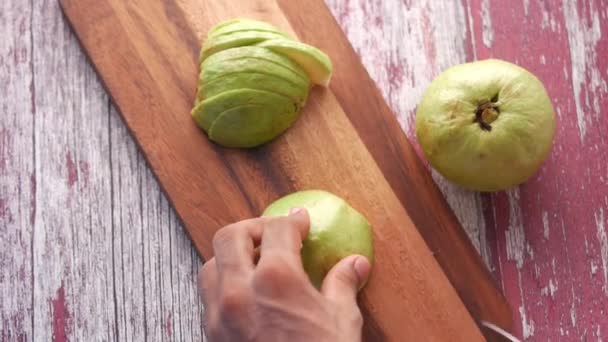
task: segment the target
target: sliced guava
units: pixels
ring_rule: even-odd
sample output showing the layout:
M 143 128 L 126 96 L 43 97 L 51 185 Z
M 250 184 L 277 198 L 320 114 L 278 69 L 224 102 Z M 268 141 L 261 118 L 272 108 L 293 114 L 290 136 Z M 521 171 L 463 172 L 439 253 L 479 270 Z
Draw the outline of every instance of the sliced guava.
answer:
M 310 87 L 304 86 L 287 81 L 277 76 L 254 72 L 246 72 L 244 73 L 234 73 L 225 75 L 210 82 L 205 82 L 205 80 L 201 79 L 198 87 L 197 98 L 200 101 L 228 91 L 242 88 L 263 90 L 283 95 L 290 98 L 302 108 L 306 102 Z
M 265 40 L 255 45 L 267 48 L 290 58 L 300 65 L 306 71 L 313 83 L 326 87 L 328 86 L 332 75 L 333 69 L 332 63 L 327 54 L 313 46 L 292 40 L 280 39 Z

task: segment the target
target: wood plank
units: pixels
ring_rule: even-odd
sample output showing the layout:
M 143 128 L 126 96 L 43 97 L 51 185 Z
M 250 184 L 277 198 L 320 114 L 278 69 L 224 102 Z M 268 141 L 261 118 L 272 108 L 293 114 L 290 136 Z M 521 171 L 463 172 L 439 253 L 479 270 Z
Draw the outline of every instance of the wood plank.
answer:
M 331 92 L 315 89 L 300 121 L 276 142 L 263 148 L 247 152 L 221 149 L 209 143 L 188 117 L 196 83 L 198 40 L 184 23 L 183 11 L 172 2 L 118 2 L 63 1 L 64 8 L 90 56 L 160 181 L 186 225 L 199 251 L 205 256 L 210 256 L 209 242 L 214 231 L 224 224 L 259 213 L 270 200 L 295 189 L 317 187 L 328 189 L 346 198 L 369 217 L 375 227 L 378 261 L 368 288 L 363 294 L 362 302 L 368 313 L 367 336 L 384 337 L 390 341 L 409 337 L 480 339 L 479 331 L 435 261 L 402 206 Z M 267 2 L 240 2 L 238 15 L 256 14 L 267 15 L 279 26 L 286 25 L 279 12 Z M 207 3 L 194 7 L 191 2 L 184 2 L 185 12 L 196 16 L 194 8 L 220 14 L 225 18 L 234 16 L 233 7 L 226 9 L 219 3 Z M 205 30 L 213 23 L 206 17 L 196 17 L 196 24 Z M 403 315 L 412 318 L 404 323 L 399 317 Z M 319 166 L 323 166 L 323 174 L 315 173 Z M 108 44 L 103 38 L 112 36 L 113 40 Z M 97 18 L 93 26 L 87 19 Z M 123 75 L 139 75 L 135 79 Z
M 505 291 L 518 316 L 516 333 L 526 340 L 601 340 L 608 328 L 606 313 L 608 302 L 606 263 L 608 252 L 606 233 L 608 206 L 607 160 L 608 142 L 604 133 L 608 130 L 608 123 L 602 115 L 608 92 L 608 38 L 607 1 L 528 1 L 511 3 L 471 0 L 470 4 L 477 56 L 482 59 L 493 56 L 514 61 L 536 73 L 545 84 L 557 111 L 557 131 L 554 148 L 548 161 L 531 181 L 517 189 L 488 197 L 487 225 L 496 230 L 496 245 Z
M 195 280 L 200 261 L 155 181 L 117 113 L 110 110 L 109 100 L 61 14 L 57 0 L 30 2 L 3 2 L 0 6 L 0 32 L 12 38 L 0 43 L 0 87 L 3 91 L 0 149 L 0 283 L 0 341 L 127 340 L 128 336 L 147 337 L 151 340 L 202 340 L 200 308 Z M 139 219 L 137 228 L 119 224 L 113 219 Z M 115 294 L 125 296 L 117 301 Z M 132 197 L 119 197 L 126 192 Z
M 110 339 L 112 331 L 107 328 L 113 320 L 113 302 L 108 302 L 111 278 L 107 277 L 108 265 L 99 260 L 110 260 L 108 253 L 111 245 L 110 184 L 107 178 L 108 164 L 103 162 L 108 153 L 98 148 L 108 144 L 107 125 L 108 100 L 105 96 L 88 97 L 82 95 L 90 92 L 99 94 L 101 87 L 92 70 L 83 60 L 82 53 L 74 46 L 75 39 L 58 15 L 57 6 L 51 1 L 33 1 L 32 25 L 33 67 L 33 102 L 35 106 L 34 137 L 36 190 L 36 208 L 31 265 L 34 275 L 33 301 L 36 305 L 32 313 L 32 340 L 57 341 L 80 340 L 89 335 L 98 336 L 102 339 Z M 81 311 L 96 316 L 98 321 L 79 321 Z M 86 272 L 87 276 L 82 278 L 81 272 Z
M 0 208 L 0 341 L 12 341 L 32 339 L 33 322 L 31 318 L 34 304 L 32 295 L 34 276 L 31 265 L 32 253 L 33 224 L 36 216 L 35 196 L 36 196 L 35 160 L 33 123 L 35 119 L 34 112 L 32 81 L 32 51 L 30 22 L 32 11 L 30 2 L 4 2 L 0 3 L 0 34 L 11 39 L 0 39 L 0 109 Z
M 327 51 L 336 63 L 336 72 L 331 88 L 394 191 L 410 215 L 415 225 L 431 249 L 437 260 L 473 316 L 478 320 L 486 320 L 508 329 L 511 325 L 511 310 L 484 263 L 436 185 L 427 169 L 404 134 L 394 114 L 382 99 L 382 95 L 360 62 L 356 53 L 323 3 L 316 1 L 309 1 L 302 4 L 291 1 L 279 1 L 281 7 L 301 38 Z M 434 60 L 419 60 L 413 68 L 439 68 Z M 319 27 L 327 22 L 332 22 L 332 28 L 319 35 L 316 30 L 306 30 L 310 27 Z M 365 30 L 373 23 L 358 23 L 360 29 Z M 377 43 L 366 47 L 372 50 L 377 49 Z M 443 14 L 454 10 L 439 8 Z M 352 74 L 365 76 L 354 79 Z M 302 16 L 301 12 L 316 14 Z M 369 101 L 375 102 L 370 110 Z M 393 40 L 391 46 L 400 44 Z M 424 34 L 433 29 L 427 28 Z M 424 18 L 424 12 L 418 14 Z M 422 88 L 425 83 L 419 81 Z M 375 17 L 368 17 L 371 22 Z M 415 16 L 416 23 L 419 17 Z
M 114 283 L 112 298 L 115 304 L 114 317 L 114 340 L 153 340 L 200 341 L 203 335 L 201 321 L 202 309 L 197 295 L 196 276 L 201 263 L 192 245 L 175 216 L 141 154 L 116 111 L 112 109 L 109 118 L 110 152 L 112 187 L 112 279 Z

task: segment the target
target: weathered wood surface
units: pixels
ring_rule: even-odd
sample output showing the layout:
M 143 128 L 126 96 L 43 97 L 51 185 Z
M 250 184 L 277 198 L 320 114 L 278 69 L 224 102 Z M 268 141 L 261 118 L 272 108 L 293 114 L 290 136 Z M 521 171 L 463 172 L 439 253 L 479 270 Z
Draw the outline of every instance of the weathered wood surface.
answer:
M 0 1 L 0 60 L 0 340 L 4 341 L 25 340 L 199 340 L 202 333 L 194 277 L 199 260 L 120 120 L 62 18 L 56 1 Z M 330 7 L 400 120 L 405 132 L 413 138 L 413 114 L 416 103 L 432 77 L 449 65 L 490 55 L 515 61 L 535 71 L 546 84 L 558 111 L 558 131 L 554 153 L 536 178 L 516 190 L 489 196 L 465 192 L 435 177 L 464 226 L 501 283 L 516 312 L 516 334 L 528 340 L 603 340 L 608 334 L 608 163 L 608 122 L 600 115 L 608 103 L 608 5 L 607 1 L 533 0 L 511 1 L 468 0 L 439 2 L 430 0 L 395 1 L 330 0 Z
M 224 225 L 260 214 L 270 201 L 297 190 L 321 188 L 342 196 L 367 217 L 373 227 L 375 254 L 374 270 L 360 298 L 364 322 L 364 341 L 437 340 L 452 339 L 474 341 L 482 338 L 475 319 L 492 321 L 508 330 L 511 326 L 511 311 L 476 251 L 459 225 L 425 167 L 403 133 L 397 121 L 323 0 L 311 0 L 304 4 L 291 1 L 251 0 L 230 0 L 204 3 L 194 0 L 171 0 L 128 2 L 120 0 L 60 0 L 63 11 L 128 127 L 202 257 L 209 258 L 213 255 L 211 244 L 215 232 Z M 335 62 L 334 79 L 329 90 L 315 88 L 294 127 L 269 144 L 249 151 L 219 148 L 208 140 L 188 115 L 192 107 L 197 81 L 200 44 L 212 24 L 239 16 L 252 17 L 268 21 L 325 51 Z M 420 231 L 428 232 L 444 243 L 439 245 L 425 244 Z M 438 256 L 449 262 L 443 264 L 444 273 L 437 262 Z M 401 196 L 396 192 L 394 184 L 401 185 Z M 460 275 L 457 283 L 448 274 Z M 385 167 L 392 167 L 393 173 L 387 173 Z

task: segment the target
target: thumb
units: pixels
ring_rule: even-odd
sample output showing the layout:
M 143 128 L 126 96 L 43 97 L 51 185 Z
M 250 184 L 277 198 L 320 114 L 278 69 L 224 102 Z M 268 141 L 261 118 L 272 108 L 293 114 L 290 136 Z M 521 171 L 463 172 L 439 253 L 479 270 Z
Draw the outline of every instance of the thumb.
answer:
M 329 272 L 323 282 L 321 290 L 322 294 L 327 298 L 343 304 L 356 304 L 356 298 L 358 290 L 366 283 L 372 266 L 366 257 L 359 255 L 352 255 L 343 259 L 334 266 Z
M 295 207 L 290 209 L 288 217 L 293 225 L 296 227 L 299 233 L 301 241 L 305 239 L 309 232 L 310 226 L 310 218 L 306 208 Z

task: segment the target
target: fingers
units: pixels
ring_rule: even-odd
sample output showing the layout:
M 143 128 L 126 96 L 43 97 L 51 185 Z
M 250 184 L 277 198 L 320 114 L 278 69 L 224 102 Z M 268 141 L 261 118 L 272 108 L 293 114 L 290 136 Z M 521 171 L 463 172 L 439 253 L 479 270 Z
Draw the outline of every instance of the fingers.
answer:
M 345 306 L 356 306 L 356 298 L 358 290 L 364 285 L 368 278 L 371 268 L 370 262 L 363 256 L 357 255 L 353 255 L 343 259 L 334 266 L 327 275 L 322 285 L 321 292 L 325 297 Z
M 302 241 L 308 233 L 310 224 L 308 214 L 305 209 L 295 208 L 290 212 L 289 216 L 276 218 L 267 221 L 264 228 L 261 246 L 261 254 L 260 263 L 264 262 L 265 256 L 278 257 L 286 261 L 301 264 L 300 252 Z
M 226 277 L 233 277 L 244 276 L 252 271 L 254 266 L 254 251 L 255 245 L 259 243 L 264 229 L 264 222 L 268 220 L 265 218 L 258 218 L 241 221 L 225 227 L 219 230 L 215 235 L 213 241 L 213 246 L 218 270 L 221 278 Z
M 218 296 L 218 290 L 219 290 L 217 266 L 214 257 L 206 262 L 201 268 L 198 275 L 199 285 L 199 291 L 205 308 L 214 304 L 213 302 Z

